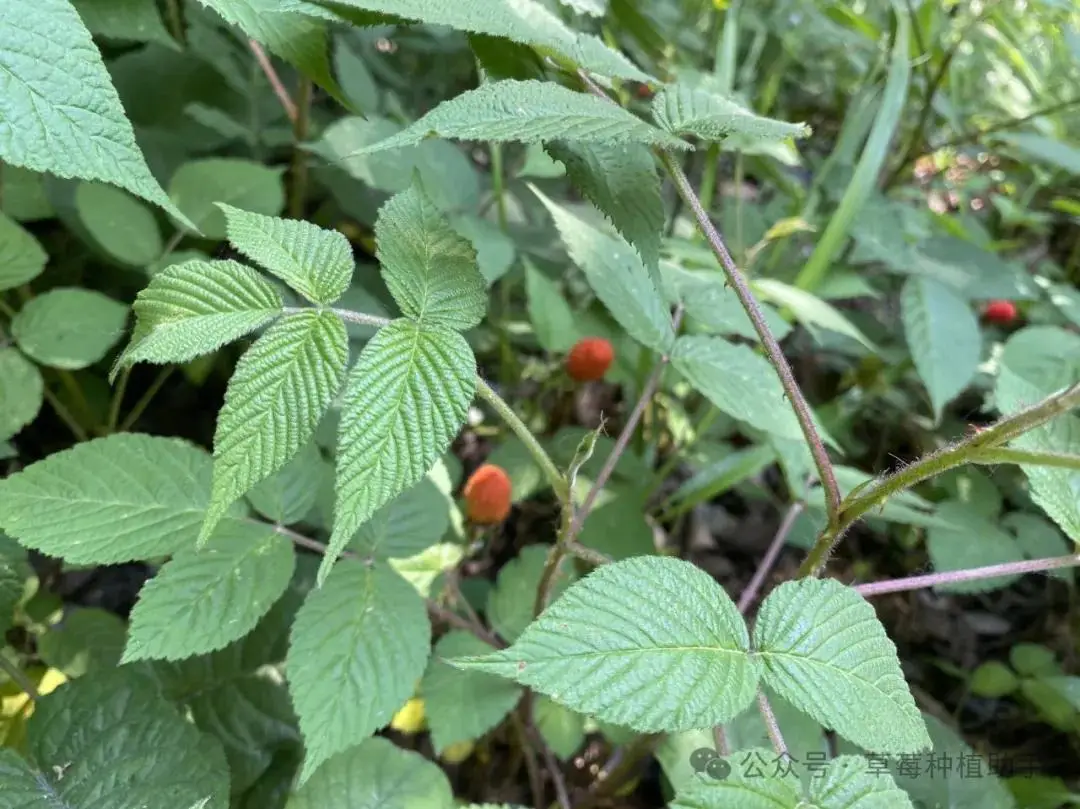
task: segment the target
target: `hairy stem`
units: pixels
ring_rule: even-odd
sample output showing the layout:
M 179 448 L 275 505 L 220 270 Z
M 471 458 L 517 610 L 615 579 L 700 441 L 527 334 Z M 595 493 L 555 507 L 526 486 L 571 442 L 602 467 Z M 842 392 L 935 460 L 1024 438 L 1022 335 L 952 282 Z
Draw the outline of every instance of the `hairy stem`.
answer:
M 1072 454 L 1008 448 L 990 448 L 979 451 L 968 459 L 970 463 L 985 465 L 1008 464 L 1018 464 L 1035 465 L 1076 470 L 1080 470 L 1080 455 Z
M 768 735 L 774 749 L 778 756 L 784 757 L 788 756 L 788 749 L 779 727 L 778 722 L 764 691 L 759 691 L 757 697 L 758 707 L 764 721 Z
M 866 598 L 878 595 L 921 589 L 959 582 L 973 581 L 1002 576 L 1041 572 L 1057 569 L 1080 566 L 1080 553 L 1064 556 L 999 564 L 963 570 L 927 574 L 854 586 L 856 591 Z

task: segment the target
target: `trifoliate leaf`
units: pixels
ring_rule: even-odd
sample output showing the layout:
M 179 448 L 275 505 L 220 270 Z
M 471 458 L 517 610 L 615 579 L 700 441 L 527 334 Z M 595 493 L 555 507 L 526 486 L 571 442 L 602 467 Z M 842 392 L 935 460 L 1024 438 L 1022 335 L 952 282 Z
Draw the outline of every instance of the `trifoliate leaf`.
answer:
M 501 567 L 494 586 L 489 593 L 486 604 L 486 615 L 491 625 L 500 636 L 510 642 L 516 641 L 525 629 L 533 620 L 537 592 L 551 546 L 544 544 L 532 544 L 524 547 L 518 555 Z M 564 556 L 555 575 L 548 602 L 554 602 L 577 577 L 577 573 L 570 561 Z
M 224 216 L 216 203 L 226 203 L 247 211 L 273 216 L 279 214 L 284 206 L 285 198 L 281 170 L 268 168 L 260 163 L 236 158 L 209 158 L 185 163 L 175 172 L 169 184 L 169 196 L 207 238 L 222 240 L 227 236 Z
M 589 94 L 579 93 L 551 82 L 504 80 L 486 84 L 443 102 L 404 130 L 391 137 L 358 150 L 359 155 L 416 144 L 429 137 L 496 142 L 512 141 L 530 143 L 557 140 L 613 144 L 635 143 L 681 149 L 690 148 L 689 144 L 646 123 L 617 105 Z
M 572 757 L 585 741 L 585 716 L 568 709 L 545 696 L 540 696 L 534 700 L 533 707 L 534 720 L 538 730 L 545 742 L 559 758 L 566 760 Z
M 48 257 L 36 238 L 12 219 L 0 212 L 0 291 L 16 288 L 34 279 L 43 271 Z
M 208 453 L 182 440 L 137 434 L 118 434 L 82 443 L 37 462 L 0 482 L 0 527 L 26 547 L 78 564 L 114 564 L 169 555 L 194 545 L 208 504 L 212 464 Z
M 398 320 L 380 330 L 364 348 L 348 378 L 343 395 L 337 461 L 335 521 L 329 551 L 320 568 L 320 582 L 324 580 L 336 555 L 364 522 L 399 493 L 417 483 L 447 450 L 463 423 L 475 391 L 475 358 L 462 335 L 445 328 Z
M 978 321 L 967 302 L 947 287 L 927 277 L 912 276 L 905 282 L 901 296 L 901 309 L 905 335 L 916 368 L 927 389 L 936 419 L 940 419 L 944 406 L 961 392 L 970 383 L 976 372 L 980 360 L 982 341 Z
M 465 32 L 505 38 L 545 50 L 551 50 L 589 72 L 636 81 L 649 81 L 651 77 L 639 69 L 620 53 L 609 48 L 598 38 L 573 31 L 546 7 L 532 0 L 466 0 L 449 4 L 438 0 L 336 0 L 335 7 L 350 7 L 412 20 L 432 25 L 441 25 Z
M 660 182 L 653 156 L 645 146 L 634 144 L 614 145 L 556 141 L 546 145 L 548 153 L 566 166 L 567 175 L 575 187 L 593 203 L 637 250 L 646 266 L 655 272 L 658 265 L 661 236 L 665 221 L 664 203 L 660 193 Z
M 136 325 L 129 345 L 117 364 L 187 362 L 203 354 L 210 353 L 264 325 L 281 313 L 283 303 L 277 290 L 253 269 L 232 261 L 193 261 L 169 267 L 156 274 L 136 298 L 133 308 L 136 316 Z
M 376 736 L 353 749 L 335 756 L 317 771 L 315 775 L 289 798 L 286 809 L 453 809 L 455 804 L 450 784 L 440 768 L 416 752 L 399 748 L 387 739 Z
M 0 750 L 0 806 L 4 809 L 49 809 L 53 807 L 84 809 L 107 806 L 113 809 L 139 809 L 150 806 L 160 809 L 226 809 L 229 805 L 229 773 L 219 744 L 186 721 L 161 695 L 153 681 L 125 667 L 68 683 L 37 701 L 28 728 L 26 760 L 10 749 Z
M 247 498 L 257 512 L 267 519 L 277 524 L 288 525 L 299 522 L 310 513 L 317 502 L 324 478 L 324 472 L 330 468 L 321 456 L 318 447 L 312 442 L 301 446 L 297 454 L 275 473 L 254 486 L 247 494 Z
M 347 238 L 340 232 L 321 228 L 309 222 L 266 216 L 241 210 L 225 204 L 218 204 L 225 215 L 228 239 L 237 250 L 284 281 L 311 302 L 328 305 L 338 300 L 348 287 L 354 270 L 353 252 Z
M 336 566 L 323 586 L 309 594 L 294 623 L 286 665 L 290 691 L 308 752 L 299 781 L 304 784 L 330 756 L 358 744 L 389 722 L 397 709 L 411 696 L 417 680 L 422 676 L 429 655 L 431 630 L 424 603 L 416 590 L 382 562 L 363 563 L 345 559 Z
M 685 336 L 677 339 L 671 358 L 673 366 L 698 390 L 723 412 L 756 428 L 782 438 L 802 439 L 801 430 L 778 378 L 769 362 L 746 346 L 733 344 L 714 336 Z
M 1000 527 L 996 518 L 987 518 L 956 501 L 944 501 L 937 506 L 937 516 L 959 527 L 931 526 L 927 532 L 927 547 L 935 572 L 963 570 L 975 567 L 1022 561 L 1024 555 L 1016 539 Z M 1008 586 L 1020 577 L 1013 575 L 936 585 L 934 589 L 941 592 L 972 593 L 984 592 Z
M 53 289 L 28 301 L 11 323 L 12 335 L 24 353 L 41 364 L 57 368 L 73 370 L 84 368 L 102 359 L 113 346 L 122 338 L 128 315 L 128 307 L 96 291 L 74 287 Z
M 624 240 L 600 232 L 549 199 L 534 188 L 534 191 L 551 213 L 557 228 L 571 258 L 584 272 L 590 285 L 613 317 L 635 340 L 661 353 L 669 352 L 675 337 L 667 305 L 639 254 Z
M 44 393 L 44 383 L 38 368 L 14 348 L 0 348 L 0 441 L 5 440 L 15 435 L 36 417 L 42 405 Z
M 280 469 L 305 444 L 312 440 L 320 419 L 341 387 L 348 358 L 348 340 L 343 322 L 331 311 L 306 310 L 287 316 L 267 330 L 242 357 L 227 388 L 224 404 L 219 414 L 214 442 L 215 465 L 211 503 L 199 542 L 208 537 L 228 506 L 259 482 Z
M 793 124 L 759 116 L 736 103 L 706 89 L 680 85 L 664 87 L 653 99 L 652 112 L 655 121 L 664 129 L 676 135 L 688 135 L 711 141 L 722 141 L 728 138 L 738 138 L 741 144 L 751 145 L 780 140 L 805 137 L 810 134 L 810 128 L 804 124 Z
M 198 550 L 188 549 L 177 554 L 142 589 L 131 615 L 130 633 L 123 662 L 143 659 L 176 660 L 218 650 L 249 633 L 285 590 L 293 574 L 295 555 L 290 542 L 268 526 L 230 521 L 208 545 Z
M 349 544 L 350 548 L 361 554 L 387 559 L 404 559 L 412 557 L 433 545 L 445 536 L 450 526 L 450 504 L 429 477 L 425 477 L 416 485 L 406 490 L 380 509 L 362 525 Z
M 0 135 L 0 159 L 8 164 L 64 177 L 103 181 L 118 185 L 182 218 L 148 168 L 103 61 L 79 15 L 68 0 L 40 0 L 29 16 L 19 4 L 5 3 L 0 9 L 0 70 L 5 75 L 5 91 L 0 99 L 0 120 L 5 122 Z
M 476 326 L 483 317 L 487 302 L 487 286 L 477 264 L 476 251 L 469 242 L 456 232 L 419 185 L 415 184 L 386 202 L 380 211 L 376 226 L 377 256 L 382 264 L 382 275 L 391 294 L 405 315 L 425 324 L 463 330 Z
M 126 642 L 127 624 L 115 614 L 99 608 L 77 608 L 68 612 L 58 624 L 52 625 L 44 635 L 38 636 L 37 651 L 43 661 L 51 667 L 61 671 L 69 678 L 74 679 L 93 673 L 114 668 L 120 663 Z
M 432 734 L 432 742 L 437 755 L 451 745 L 459 742 L 476 740 L 501 722 L 513 709 L 523 695 L 523 689 L 503 679 L 484 673 L 455 668 L 445 661 L 452 658 L 474 655 L 483 655 L 494 651 L 493 647 L 467 632 L 453 631 L 442 637 L 436 645 L 420 686 L 420 695 L 424 699 L 428 725 Z
M 895 649 L 870 604 L 857 593 L 834 580 L 804 580 L 781 584 L 767 597 L 758 614 L 754 632 L 755 653 L 764 664 L 764 682 L 800 710 L 851 741 L 877 753 L 914 753 L 930 748 L 930 738 L 905 681 Z
M 139 267 L 151 264 L 162 256 L 164 245 L 156 218 L 149 208 L 122 190 L 106 184 L 83 182 L 75 189 L 74 202 L 80 221 L 96 245 L 113 258 L 126 265 Z
M 761 671 L 761 661 L 750 655 L 747 629 L 730 598 L 708 574 L 688 562 L 666 557 L 639 557 L 603 566 L 569 588 L 530 625 L 510 648 L 482 657 L 459 658 L 450 662 L 464 669 L 484 671 L 503 676 L 551 697 L 570 709 L 643 732 L 683 730 L 722 723 L 740 712 L 755 696 Z

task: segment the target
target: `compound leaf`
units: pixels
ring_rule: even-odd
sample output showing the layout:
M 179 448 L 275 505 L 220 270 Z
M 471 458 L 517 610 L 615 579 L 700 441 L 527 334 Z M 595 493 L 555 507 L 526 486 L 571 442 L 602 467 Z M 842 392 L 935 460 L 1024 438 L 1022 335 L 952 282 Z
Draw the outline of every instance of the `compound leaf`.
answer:
M 281 313 L 283 303 L 277 290 L 253 269 L 232 261 L 211 261 L 193 260 L 168 267 L 155 275 L 137 297 L 133 305 L 136 323 L 129 345 L 118 362 L 118 366 L 141 362 L 160 363 L 183 363 L 210 352 L 263 326 Z
M 237 250 L 284 281 L 292 288 L 312 302 L 327 305 L 334 303 L 348 288 L 354 269 L 353 253 L 347 238 L 340 232 L 321 228 L 309 222 L 268 216 L 241 210 L 225 204 L 218 204 L 225 216 L 228 239 Z
M 304 784 L 331 756 L 359 743 L 389 722 L 393 715 L 412 694 L 417 680 L 422 676 L 429 655 L 431 629 L 424 603 L 417 591 L 380 560 L 369 564 L 345 559 L 335 567 L 323 586 L 311 592 L 299 611 L 292 630 L 286 668 L 290 691 L 308 751 L 299 781 Z
M 807 580 L 781 584 L 767 597 L 758 614 L 754 632 L 755 653 L 764 662 L 764 682 L 800 710 L 846 738 L 874 753 L 914 753 L 930 748 L 930 738 L 903 676 L 895 649 L 870 604 L 856 592 L 834 580 Z
M 422 325 L 399 319 L 380 330 L 364 348 L 347 381 L 342 402 L 337 465 L 335 520 L 329 551 L 320 567 L 319 582 L 325 579 L 334 558 L 363 523 L 399 493 L 419 482 L 439 457 L 446 452 L 464 421 L 476 387 L 475 357 L 462 335 L 443 327 Z
M 229 383 L 223 406 L 219 414 L 214 442 L 215 465 L 211 503 L 199 540 L 205 540 L 230 504 L 285 465 L 313 436 L 320 420 L 341 386 L 348 358 L 348 339 L 343 321 L 331 311 L 305 310 L 285 317 L 265 332 L 242 357 Z
M 267 525 L 230 521 L 205 548 L 183 550 L 166 564 L 156 576 L 143 586 L 131 615 L 130 631 L 123 662 L 145 659 L 175 660 L 218 650 L 249 633 L 286 589 L 294 573 L 295 555 L 290 542 Z
M 11 327 L 12 335 L 24 353 L 41 364 L 57 368 L 72 370 L 82 369 L 102 359 L 123 335 L 128 315 L 128 307 L 96 291 L 74 287 L 53 289 L 28 301 L 12 321 Z
M 794 124 L 758 116 L 735 102 L 702 88 L 677 84 L 667 86 L 654 97 L 652 107 L 653 117 L 662 128 L 676 135 L 688 135 L 711 141 L 722 141 L 728 138 L 737 138 L 740 146 L 780 140 L 805 137 L 810 134 L 810 128 L 802 123 Z
M 512 141 L 530 143 L 558 140 L 613 144 L 636 143 L 682 149 L 690 148 L 686 142 L 646 123 L 617 105 L 589 94 L 576 92 L 555 83 L 532 80 L 521 81 L 509 79 L 486 84 L 443 102 L 401 132 L 358 150 L 357 155 L 417 144 L 429 137 L 496 142 Z
M 477 255 L 473 246 L 454 229 L 419 185 L 414 183 L 410 188 L 394 196 L 381 208 L 376 225 L 377 255 L 387 287 L 404 314 L 422 323 L 464 330 L 477 325 L 483 317 L 487 302 L 487 284 L 477 265 Z
M 749 704 L 757 690 L 762 663 L 749 653 L 749 639 L 745 624 L 723 589 L 707 574 L 690 563 L 667 557 L 637 557 L 601 567 L 571 587 L 545 610 L 509 648 L 483 657 L 463 657 L 449 662 L 461 668 L 498 674 L 549 696 L 570 709 L 642 732 L 675 731 L 710 726 L 729 720 Z

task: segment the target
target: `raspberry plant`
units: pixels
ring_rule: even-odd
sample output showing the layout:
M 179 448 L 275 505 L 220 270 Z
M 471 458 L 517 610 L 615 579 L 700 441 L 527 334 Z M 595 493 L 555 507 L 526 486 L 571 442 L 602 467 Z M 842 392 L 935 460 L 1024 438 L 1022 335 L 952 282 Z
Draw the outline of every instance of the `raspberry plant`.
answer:
M 71 565 L 160 564 L 140 591 L 121 645 L 51 693 L 30 679 L 15 653 L 0 660 L 34 705 L 0 756 L 0 807 L 453 807 L 451 782 L 429 758 L 380 734 L 406 730 L 403 707 L 420 698 L 434 754 L 448 760 L 500 726 L 514 729 L 537 805 L 595 806 L 612 794 L 602 779 L 571 797 L 559 761 L 580 749 L 586 720 L 624 739 L 630 767 L 655 747 L 677 807 L 914 807 L 936 799 L 882 758 L 968 748 L 918 706 L 870 596 L 918 588 L 984 589 L 1031 571 L 1065 570 L 1080 563 L 1075 553 L 1022 554 L 1012 536 L 956 501 L 935 508 L 910 489 L 968 466 L 1019 465 L 1033 502 L 1074 542 L 1080 535 L 1080 348 L 1075 333 L 1044 323 L 1014 332 L 1000 348 L 989 397 L 998 419 L 891 472 L 870 478 L 838 462 L 851 440 L 804 395 L 781 342 L 797 324 L 841 337 L 871 357 L 890 356 L 822 292 L 854 242 L 868 261 L 916 265 L 896 291 L 908 355 L 935 426 L 979 374 L 984 342 L 973 300 L 997 306 L 1033 297 L 1030 280 L 995 265 L 978 279 L 947 272 L 942 235 L 889 244 L 890 204 L 876 189 L 915 82 L 911 57 L 929 12 L 896 3 L 875 17 L 889 50 L 880 103 L 851 124 L 864 130 L 840 195 L 816 186 L 805 217 L 836 203 L 793 279 L 773 277 L 784 240 L 815 229 L 799 216 L 780 219 L 750 246 L 736 216 L 739 266 L 711 216 L 719 154 L 785 156 L 811 135 L 811 127 L 758 114 L 733 93 L 739 4 L 724 14 L 715 75 L 668 70 L 628 3 L 611 12 L 630 30 L 635 59 L 586 31 L 607 2 L 568 0 L 572 15 L 533 0 L 210 0 L 166 3 L 171 34 L 153 3 L 40 0 L 30 8 L 0 7 L 0 148 L 6 199 L 43 172 L 74 184 L 63 209 L 115 264 L 149 268 L 125 338 L 127 306 L 93 290 L 61 286 L 31 292 L 48 259 L 35 237 L 11 216 L 0 214 L 0 290 L 20 290 L 18 309 L 4 302 L 10 337 L 0 349 L 0 439 L 9 440 L 36 418 L 45 396 L 77 441 L 7 476 L 0 491 L 0 620 L 22 611 L 44 658 L 57 659 L 21 592 L 28 570 L 20 546 Z M 611 484 L 621 463 L 655 461 L 657 446 L 639 453 L 658 404 L 681 390 L 738 427 L 767 466 L 777 462 L 791 503 L 758 574 L 736 602 L 712 576 L 687 559 L 605 545 Z M 559 453 L 510 399 L 509 269 L 518 256 L 537 343 L 551 355 L 582 345 L 563 291 L 510 222 L 504 150 L 524 148 L 531 171 L 520 185 L 518 220 L 550 223 L 584 287 L 615 326 L 593 339 L 607 352 L 569 382 L 599 379 L 611 366 L 635 397 L 614 441 L 587 429 Z M 279 170 L 231 154 L 176 165 L 166 191 L 156 178 L 169 160 L 148 161 L 113 83 L 135 83 L 137 65 L 110 74 L 92 36 L 185 45 L 235 85 L 231 31 L 246 39 L 264 98 L 285 120 L 246 129 L 230 111 L 200 102 L 185 109 L 199 132 L 262 153 L 283 139 L 291 148 L 287 197 Z M 481 407 L 513 434 L 521 475 L 499 473 L 495 524 L 514 502 L 548 491 L 558 512 L 544 543 L 530 544 L 500 570 L 480 617 L 461 585 L 459 566 L 496 537 L 457 510 L 452 445 Z M 359 58 L 342 44 L 331 66 L 327 32 L 415 23 L 463 33 L 480 66 L 478 83 L 405 122 L 400 100 L 380 102 Z M 199 363 L 231 349 L 237 354 L 216 419 L 212 456 L 189 440 L 130 430 L 166 377 L 121 421 L 124 388 L 141 366 L 198 374 Z M 863 518 L 925 526 L 933 574 L 854 585 L 825 576 L 829 561 Z M 363 291 L 375 272 L 310 203 L 315 168 L 338 204 L 368 206 L 383 302 Z M 45 383 L 102 362 L 117 349 L 106 417 L 91 431 Z M 824 729 L 841 747 L 819 768 L 748 777 L 738 760 L 823 750 Z M 450 142 L 473 142 L 489 161 L 494 222 L 461 202 L 474 171 Z M 747 621 L 778 551 L 799 523 L 812 533 L 798 576 L 771 588 Z M 477 358 L 488 326 L 509 373 L 496 382 Z M 330 122 L 312 109 L 313 87 L 353 114 Z M 995 777 L 981 785 L 978 806 L 1014 805 Z M 702 778 L 695 748 L 729 764 L 730 777 Z M 585 204 L 558 201 L 548 180 L 563 174 Z M 674 518 L 702 501 L 690 489 L 660 512 Z M 296 93 L 284 84 L 267 50 L 299 71 Z M 956 539 L 968 526 L 983 545 L 965 556 Z M 175 229 L 166 242 L 147 203 L 160 207 Z M 695 188 L 685 167 L 702 157 L 703 182 Z M 228 242 L 227 255 L 178 247 Z M 660 487 L 673 466 L 643 467 Z M 670 182 L 684 219 L 664 200 Z M 835 154 L 854 140 L 846 121 Z

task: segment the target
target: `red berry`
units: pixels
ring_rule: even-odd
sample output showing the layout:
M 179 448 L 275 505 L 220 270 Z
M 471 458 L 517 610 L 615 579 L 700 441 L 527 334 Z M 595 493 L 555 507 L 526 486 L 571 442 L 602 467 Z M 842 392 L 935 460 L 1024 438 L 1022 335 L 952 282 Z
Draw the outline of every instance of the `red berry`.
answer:
M 571 349 L 566 359 L 566 368 L 570 377 L 577 381 L 583 382 L 598 380 L 604 376 L 614 359 L 614 349 L 608 340 L 601 338 L 584 338 L 576 343 Z
M 464 487 L 467 515 L 474 522 L 484 524 L 493 524 L 503 522 L 510 513 L 512 501 L 512 484 L 506 472 L 499 466 L 492 464 L 483 464 L 470 476 Z
M 990 322 L 1003 325 L 1007 325 L 1015 321 L 1017 314 L 1017 308 L 1013 302 L 1005 300 L 993 300 L 987 305 L 984 311 L 985 318 Z
M 636 91 L 637 96 L 642 99 L 650 99 L 653 95 L 651 88 L 646 84 L 638 84 Z

